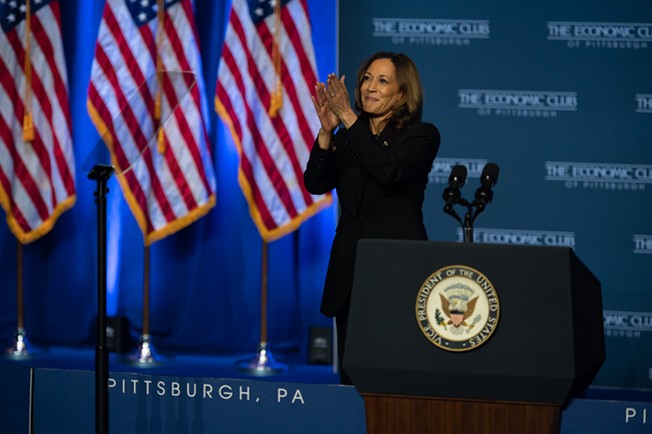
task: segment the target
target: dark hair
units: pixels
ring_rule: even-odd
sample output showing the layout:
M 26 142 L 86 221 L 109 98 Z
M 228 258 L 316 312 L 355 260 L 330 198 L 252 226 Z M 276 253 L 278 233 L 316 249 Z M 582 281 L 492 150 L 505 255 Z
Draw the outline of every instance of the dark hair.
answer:
M 396 77 L 399 88 L 403 95 L 398 107 L 394 110 L 389 119 L 388 126 L 395 129 L 401 130 L 416 122 L 421 120 L 423 109 L 423 90 L 418 70 L 413 61 L 406 54 L 400 53 L 386 52 L 382 51 L 374 54 L 364 61 L 358 71 L 357 76 L 357 82 L 355 90 L 355 108 L 364 120 L 368 121 L 369 115 L 363 111 L 360 91 L 364 76 L 372 62 L 379 59 L 389 59 L 394 65 L 396 72 Z

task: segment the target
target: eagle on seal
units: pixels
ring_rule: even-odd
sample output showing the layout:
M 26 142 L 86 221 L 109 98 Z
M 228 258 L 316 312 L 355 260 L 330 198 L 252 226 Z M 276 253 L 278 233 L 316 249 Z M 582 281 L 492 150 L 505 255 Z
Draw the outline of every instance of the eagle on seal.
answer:
M 469 327 L 465 320 L 473 315 L 478 300 L 477 296 L 468 301 L 460 297 L 452 297 L 449 299 L 440 293 L 441 305 L 444 312 L 450 319 L 446 325 L 452 325 L 456 327 L 462 325 Z

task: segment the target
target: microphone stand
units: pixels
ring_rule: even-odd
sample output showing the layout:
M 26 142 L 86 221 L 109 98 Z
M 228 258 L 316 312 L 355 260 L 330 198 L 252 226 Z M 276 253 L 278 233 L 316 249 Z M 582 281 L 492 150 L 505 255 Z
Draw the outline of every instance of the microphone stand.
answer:
M 464 217 L 464 220 L 462 220 L 453 207 L 454 203 L 447 203 L 444 208 L 444 212 L 450 215 L 458 221 L 462 227 L 463 231 L 463 241 L 468 243 L 473 242 L 473 222 L 475 218 L 473 211 L 473 204 L 462 198 L 459 198 L 457 201 L 459 204 L 466 207 L 467 211 Z
M 493 193 L 491 188 L 496 184 L 499 170 L 497 165 L 493 163 L 488 163 L 483 170 L 481 177 L 481 186 L 476 190 L 474 199 L 471 203 L 461 196 L 460 190 L 464 183 L 466 176 L 466 170 L 464 166 L 456 165 L 453 169 L 449 178 L 449 186 L 443 191 L 443 197 L 446 203 L 444 207 L 444 212 L 450 215 L 454 218 L 462 225 L 464 242 L 469 243 L 474 242 L 473 229 L 474 222 L 478 215 L 483 212 L 487 204 L 491 202 L 493 198 Z M 453 208 L 455 204 L 459 204 L 468 208 L 463 221 Z
M 469 204 L 466 200 L 462 199 L 464 201 L 460 203 L 467 207 L 467 211 L 465 215 L 463 226 L 463 238 L 464 242 L 469 243 L 473 243 L 473 224 L 475 219 L 475 215 L 472 216 L 472 204 Z
M 109 434 L 108 409 L 109 405 L 108 390 L 108 381 L 109 363 L 107 347 L 106 324 L 106 205 L 107 182 L 115 171 L 112 166 L 99 164 L 94 166 L 88 174 L 88 178 L 96 181 L 97 187 L 95 194 L 98 212 L 97 217 L 97 228 L 98 288 L 97 313 L 96 326 L 97 340 L 95 354 L 95 422 L 96 434 Z
M 444 212 L 450 215 L 458 221 L 462 227 L 463 233 L 463 241 L 466 243 L 472 243 L 474 239 L 473 236 L 473 227 L 475 220 L 480 213 L 483 212 L 486 207 L 486 202 L 475 200 L 472 202 L 468 202 L 465 198 L 460 198 L 455 202 L 467 208 L 467 212 L 465 213 L 464 220 L 462 220 L 453 207 L 454 203 L 447 203 L 444 208 Z

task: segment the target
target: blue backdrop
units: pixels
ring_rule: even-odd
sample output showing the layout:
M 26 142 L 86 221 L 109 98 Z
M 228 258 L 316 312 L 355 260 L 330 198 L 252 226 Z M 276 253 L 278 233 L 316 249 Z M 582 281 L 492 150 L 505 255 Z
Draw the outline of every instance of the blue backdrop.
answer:
M 443 146 L 432 170 L 425 211 L 431 240 L 462 240 L 457 223 L 443 213 L 441 194 L 453 164 L 466 164 L 470 173 L 463 195 L 471 199 L 484 163 L 492 160 L 502 167 L 493 202 L 475 224 L 476 242 L 571 246 L 602 282 L 608 357 L 594 384 L 602 386 L 652 388 L 652 25 L 652 8 L 648 0 L 535 2 L 414 0 L 410 2 L 308 0 L 320 78 L 337 69 L 351 83 L 361 59 L 379 49 L 406 52 L 418 63 L 426 90 L 426 119 L 439 125 Z M 212 111 L 211 137 L 218 182 L 217 206 L 200 221 L 152 246 L 151 292 L 151 329 L 160 350 L 218 352 L 253 351 L 259 339 L 261 242 L 237 183 L 237 154 L 230 138 Z M 25 247 L 25 313 L 28 336 L 38 345 L 85 345 L 92 343 L 91 330 L 95 314 L 96 230 L 95 186 L 80 169 L 84 158 L 99 139 L 86 112 L 86 92 L 103 2 L 68 0 L 61 2 L 77 169 L 77 205 L 61 217 L 52 233 Z M 309 220 L 299 231 L 269 245 L 269 340 L 275 347 L 304 347 L 308 326 L 331 324 L 317 312 L 336 214 L 334 206 Z M 142 322 L 142 237 L 114 180 L 109 183 L 109 313 L 129 317 L 137 333 Z M 212 99 L 230 1 L 197 0 L 196 13 L 208 100 Z M 16 327 L 16 239 L 0 224 L 0 339 L 8 344 Z
M 249 216 L 248 208 L 237 182 L 237 153 L 229 133 L 223 127 L 211 109 L 211 139 L 217 176 L 217 205 L 209 214 L 189 227 L 151 246 L 151 331 L 156 347 L 162 351 L 198 351 L 212 353 L 254 352 L 260 337 L 261 240 Z M 66 0 L 60 2 L 63 19 L 63 39 L 67 65 L 77 179 L 77 202 L 73 209 L 64 213 L 51 233 L 24 248 L 24 279 L 25 323 L 28 337 L 35 346 L 94 344 L 92 329 L 96 312 L 96 273 L 97 265 L 95 183 L 87 179 L 81 165 L 99 140 L 86 110 L 86 93 L 104 1 Z M 310 220 L 296 232 L 269 244 L 268 323 L 269 342 L 276 348 L 306 348 L 308 326 L 331 324 L 318 311 L 327 256 L 334 230 L 335 210 L 332 206 Z M 129 317 L 136 337 L 142 326 L 143 271 L 143 238 L 114 178 L 109 181 L 108 204 L 108 314 Z M 197 0 L 195 8 L 208 100 L 213 102 L 218 64 L 231 1 Z M 16 327 L 16 240 L 4 223 L 0 228 L 0 337 L 5 347 L 11 343 Z M 313 25 L 314 42 L 320 78 L 335 69 L 335 3 L 323 0 L 308 0 Z
M 578 1 L 454 1 L 415 0 L 408 2 L 374 2 L 340 2 L 339 43 L 339 71 L 352 78 L 363 56 L 379 50 L 401 51 L 410 55 L 420 68 L 426 92 L 425 118 L 440 127 L 443 143 L 431 174 L 425 211 L 431 240 L 462 241 L 458 223 L 443 213 L 442 192 L 453 164 L 466 164 L 470 174 L 462 196 L 472 200 L 483 166 L 491 160 L 502 168 L 491 205 L 476 219 L 475 242 L 571 246 L 602 283 L 608 359 L 595 380 L 595 385 L 652 388 L 652 4 L 640 0 L 582 2 Z

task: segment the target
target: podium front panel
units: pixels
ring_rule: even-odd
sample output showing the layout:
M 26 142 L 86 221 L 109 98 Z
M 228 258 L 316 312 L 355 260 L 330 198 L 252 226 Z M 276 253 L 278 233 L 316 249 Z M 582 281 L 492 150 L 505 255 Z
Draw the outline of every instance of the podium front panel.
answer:
M 344 366 L 360 393 L 366 393 L 561 404 L 572 394 L 588 386 L 605 359 L 600 283 L 569 248 L 384 240 L 363 240 L 359 242 L 344 362 Z M 498 325 L 486 342 L 470 351 L 456 352 L 439 348 L 426 337 L 417 320 L 415 307 L 420 288 L 435 271 L 453 265 L 463 265 L 479 271 L 491 281 L 499 297 L 500 313 Z

